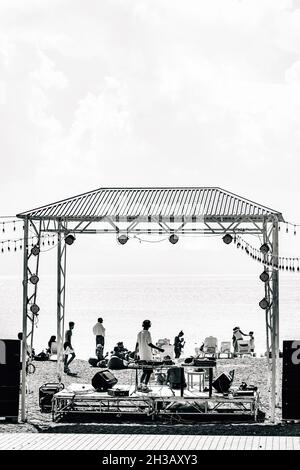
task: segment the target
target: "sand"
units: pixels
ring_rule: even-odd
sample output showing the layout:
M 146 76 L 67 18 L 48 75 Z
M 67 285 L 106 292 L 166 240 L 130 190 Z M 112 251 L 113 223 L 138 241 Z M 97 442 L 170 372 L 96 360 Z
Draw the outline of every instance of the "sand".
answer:
M 105 432 L 156 433 L 213 434 L 238 434 L 299 435 L 300 425 L 296 424 L 281 424 L 281 409 L 277 409 L 277 425 L 270 424 L 269 417 L 268 370 L 266 358 L 254 358 L 246 357 L 244 358 L 226 359 L 218 360 L 216 374 L 234 369 L 235 373 L 234 385 L 238 387 L 244 380 L 247 384 L 258 386 L 260 393 L 260 408 L 266 415 L 265 423 L 239 424 L 216 424 L 212 423 L 208 424 L 200 423 L 196 425 L 144 424 L 138 424 L 125 422 L 116 424 L 96 422 L 87 422 L 83 423 L 75 422 L 66 422 L 53 423 L 51 413 L 41 413 L 39 407 L 39 387 L 43 384 L 50 382 L 57 382 L 56 369 L 56 363 L 48 361 L 44 362 L 35 362 L 36 370 L 35 374 L 29 376 L 28 385 L 27 406 L 28 411 L 26 424 L 20 424 L 0 423 L 0 432 L 88 432 L 101 433 Z M 71 370 L 78 373 L 77 377 L 72 377 L 64 374 L 63 382 L 66 387 L 72 383 L 89 383 L 98 369 L 90 367 L 86 361 L 75 360 L 71 366 Z M 128 370 L 112 371 L 118 379 L 118 384 L 133 384 L 135 379 L 135 371 Z

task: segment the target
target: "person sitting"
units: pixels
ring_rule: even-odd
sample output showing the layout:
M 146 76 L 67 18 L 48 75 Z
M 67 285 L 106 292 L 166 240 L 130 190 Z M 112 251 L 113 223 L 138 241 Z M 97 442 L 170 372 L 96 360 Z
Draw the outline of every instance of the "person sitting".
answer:
M 48 348 L 46 350 L 46 354 L 47 352 L 50 356 L 52 353 L 52 349 L 53 343 L 56 343 L 56 336 L 54 335 L 52 336 L 51 336 L 48 342 Z
M 114 353 L 119 357 L 123 359 L 128 359 L 128 353 L 129 353 L 128 349 L 125 348 L 123 342 L 118 342 L 116 347 L 114 349 Z
M 127 368 L 128 364 L 128 362 L 122 357 L 118 351 L 118 347 L 116 346 L 113 351 L 111 356 L 108 362 L 108 368 L 114 370 L 118 370 L 122 369 Z
M 97 361 L 102 361 L 104 359 L 103 354 L 103 345 L 99 343 L 98 345 L 97 343 L 96 351 L 95 351 L 97 359 L 99 360 Z

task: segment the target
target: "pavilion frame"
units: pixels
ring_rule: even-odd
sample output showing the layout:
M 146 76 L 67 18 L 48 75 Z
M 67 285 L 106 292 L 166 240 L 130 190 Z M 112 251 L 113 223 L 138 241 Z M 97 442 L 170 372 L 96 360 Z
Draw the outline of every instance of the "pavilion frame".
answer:
M 30 278 L 31 273 L 37 274 L 40 254 L 33 255 L 29 247 L 29 229 L 36 234 L 36 246 L 40 247 L 40 240 L 46 233 L 57 234 L 57 331 L 58 353 L 57 369 L 58 381 L 62 380 L 62 369 L 65 311 L 66 275 L 66 260 L 67 246 L 64 240 L 66 234 L 109 234 L 117 237 L 122 234 L 129 236 L 138 236 L 142 234 L 170 236 L 172 234 L 183 235 L 219 235 L 230 234 L 234 237 L 238 235 L 259 235 L 269 247 L 269 252 L 265 254 L 263 262 L 265 270 L 269 271 L 269 279 L 265 284 L 265 295 L 269 305 L 266 311 L 266 322 L 267 356 L 269 371 L 271 421 L 275 423 L 275 409 L 279 404 L 280 393 L 279 388 L 279 275 L 278 270 L 279 248 L 278 240 L 279 224 L 282 220 L 281 213 L 272 213 L 257 215 L 234 215 L 226 216 L 220 215 L 198 216 L 128 216 L 76 217 L 72 216 L 64 217 L 42 216 L 22 214 L 17 216 L 24 219 L 23 283 L 23 307 L 22 376 L 21 419 L 24 423 L 27 419 L 26 406 L 26 359 L 28 343 L 32 344 L 35 321 L 38 316 L 30 311 L 36 299 L 37 285 L 31 287 Z

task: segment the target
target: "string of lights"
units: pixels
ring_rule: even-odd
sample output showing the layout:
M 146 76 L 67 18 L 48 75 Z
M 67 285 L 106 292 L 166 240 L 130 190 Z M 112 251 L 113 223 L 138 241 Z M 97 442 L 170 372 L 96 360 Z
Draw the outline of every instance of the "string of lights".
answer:
M 276 263 L 271 253 L 268 253 L 269 247 L 265 244 L 258 249 L 253 246 L 249 243 L 244 240 L 241 236 L 237 235 L 234 239 L 234 242 L 237 248 L 240 249 L 253 259 L 262 264 L 273 267 L 277 268 L 283 271 L 300 272 L 300 257 L 278 257 L 278 263 Z
M 0 240 L 0 247 L 1 245 L 0 253 L 11 252 L 16 252 L 23 249 L 23 238 L 20 238 L 16 239 L 12 239 Z M 41 241 L 40 245 L 42 246 L 49 245 L 47 246 L 54 245 L 55 245 L 55 238 L 58 236 L 55 234 L 45 234 L 40 237 Z M 38 242 L 38 238 L 35 234 L 35 236 L 29 237 L 28 240 L 29 241 L 28 246 L 32 246 L 31 247 L 35 246 Z

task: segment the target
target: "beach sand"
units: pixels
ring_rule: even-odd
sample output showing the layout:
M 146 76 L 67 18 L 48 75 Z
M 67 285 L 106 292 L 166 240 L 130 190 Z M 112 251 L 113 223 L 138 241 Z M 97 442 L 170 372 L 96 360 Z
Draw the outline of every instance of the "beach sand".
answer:
M 63 422 L 53 423 L 51 413 L 41 413 L 39 407 L 39 387 L 46 383 L 57 382 L 56 363 L 48 361 L 44 362 L 35 362 L 36 370 L 35 374 L 29 376 L 27 401 L 28 419 L 27 423 L 23 424 L 0 423 L 0 432 L 62 432 L 123 433 L 163 433 L 202 434 L 228 434 L 243 435 L 247 434 L 272 435 L 300 435 L 300 424 L 281 424 L 281 408 L 276 410 L 278 420 L 276 425 L 270 424 L 269 417 L 268 370 L 266 358 L 257 358 L 243 357 L 245 358 L 226 359 L 218 360 L 215 375 L 223 372 L 228 372 L 232 369 L 236 370 L 233 385 L 238 386 L 244 381 L 249 385 L 254 385 L 258 387 L 260 394 L 260 409 L 267 415 L 264 423 L 233 424 L 215 423 L 200 423 L 195 425 L 181 424 L 134 423 L 127 421 L 115 423 L 101 423 L 100 420 L 81 423 L 77 422 Z M 90 384 L 93 376 L 97 372 L 97 368 L 91 368 L 85 360 L 75 360 L 71 366 L 71 371 L 79 373 L 76 378 L 64 374 L 63 381 L 65 387 L 72 383 L 83 383 Z M 135 380 L 135 371 L 130 370 L 112 371 L 118 379 L 118 384 L 133 384 Z M 281 369 L 279 373 L 281 378 Z

